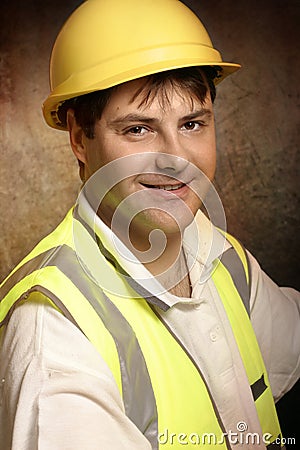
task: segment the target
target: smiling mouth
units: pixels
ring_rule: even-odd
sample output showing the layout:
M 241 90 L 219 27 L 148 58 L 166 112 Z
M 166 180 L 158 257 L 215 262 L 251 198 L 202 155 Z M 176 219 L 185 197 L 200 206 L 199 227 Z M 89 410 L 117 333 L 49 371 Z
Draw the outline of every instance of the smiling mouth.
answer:
M 143 183 L 141 183 L 144 187 L 154 189 L 164 190 L 169 191 L 174 191 L 180 189 L 185 186 L 187 185 L 183 183 L 179 183 L 175 185 L 155 185 Z

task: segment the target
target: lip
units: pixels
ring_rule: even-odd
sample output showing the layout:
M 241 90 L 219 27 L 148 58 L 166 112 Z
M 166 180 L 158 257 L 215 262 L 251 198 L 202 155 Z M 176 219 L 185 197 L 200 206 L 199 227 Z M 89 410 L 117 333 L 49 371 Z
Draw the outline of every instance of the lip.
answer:
M 188 184 L 189 183 L 184 183 L 178 182 L 176 179 L 176 182 L 168 182 L 164 181 L 163 183 L 155 183 L 153 180 L 153 184 L 148 182 L 140 182 L 141 186 L 145 189 L 150 190 L 154 193 L 160 195 L 165 195 L 170 197 L 168 198 L 174 198 L 174 196 L 181 197 L 181 198 L 186 196 L 189 189 Z M 174 194 L 172 196 L 168 195 L 170 194 Z

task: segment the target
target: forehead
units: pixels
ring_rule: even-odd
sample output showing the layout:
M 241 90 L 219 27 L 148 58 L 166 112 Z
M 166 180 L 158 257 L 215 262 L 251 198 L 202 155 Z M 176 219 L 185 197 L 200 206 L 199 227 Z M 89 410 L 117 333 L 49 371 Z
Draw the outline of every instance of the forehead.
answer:
M 195 108 L 199 109 L 210 102 L 209 90 L 207 90 L 207 95 L 203 102 L 196 94 L 177 83 L 166 80 L 158 86 L 151 86 L 147 77 L 127 82 L 115 88 L 105 108 L 104 113 L 117 113 L 125 109 L 130 110 L 154 110 L 165 111 L 169 109 L 175 109 L 181 106 L 191 111 Z

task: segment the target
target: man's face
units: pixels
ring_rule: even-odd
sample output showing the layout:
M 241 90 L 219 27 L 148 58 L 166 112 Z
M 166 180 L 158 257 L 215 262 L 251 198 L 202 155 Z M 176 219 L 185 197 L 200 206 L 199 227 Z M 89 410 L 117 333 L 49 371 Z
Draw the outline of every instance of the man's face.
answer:
M 134 96 L 142 85 L 142 79 L 123 84 L 114 91 L 100 119 L 95 126 L 95 139 L 89 139 L 83 136 L 83 145 L 85 149 L 85 179 L 89 178 L 100 168 L 120 158 L 131 156 L 129 160 L 130 169 L 127 173 L 120 161 L 119 167 L 123 175 L 122 179 L 103 200 L 98 212 L 99 216 L 110 226 L 114 214 L 120 202 L 133 194 L 141 194 L 141 200 L 145 195 L 155 207 L 143 209 L 143 200 L 139 207 L 140 213 L 135 216 L 131 224 L 133 233 L 141 233 L 148 227 L 148 231 L 155 228 L 162 229 L 167 235 L 179 231 L 172 214 L 186 216 L 185 206 L 194 217 L 201 204 L 201 200 L 192 188 L 197 180 L 196 168 L 200 169 L 211 181 L 214 176 L 216 160 L 214 117 L 209 94 L 204 104 L 187 93 L 174 88 L 170 85 L 166 90 L 168 101 L 164 101 L 160 95 L 141 105 L 141 94 Z M 140 197 L 132 195 L 132 201 Z M 124 214 L 129 211 L 127 203 Z M 137 170 L 132 170 L 135 163 Z M 117 171 L 118 163 L 115 167 Z

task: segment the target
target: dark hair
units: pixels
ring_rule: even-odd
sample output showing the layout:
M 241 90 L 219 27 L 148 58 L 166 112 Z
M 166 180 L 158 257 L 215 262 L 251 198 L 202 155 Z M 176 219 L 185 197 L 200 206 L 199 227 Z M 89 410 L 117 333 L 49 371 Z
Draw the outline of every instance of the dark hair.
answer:
M 202 67 L 191 67 L 165 71 L 145 77 L 145 82 L 132 97 L 133 102 L 139 95 L 143 93 L 142 99 L 140 105 L 147 104 L 159 95 L 160 100 L 163 108 L 169 100 L 166 94 L 166 88 L 171 85 L 179 94 L 183 92 L 189 92 L 192 100 L 196 98 L 202 103 L 204 103 L 209 90 L 212 102 L 214 101 L 216 96 L 215 79 L 219 77 L 222 69 L 219 67 L 204 66 Z M 86 136 L 90 139 L 94 139 L 94 128 L 95 124 L 101 117 L 102 113 L 110 98 L 113 92 L 119 86 L 115 86 L 110 88 L 93 92 L 67 100 L 58 109 L 57 115 L 62 125 L 66 128 L 66 118 L 68 109 L 73 109 L 76 121 L 82 128 Z

